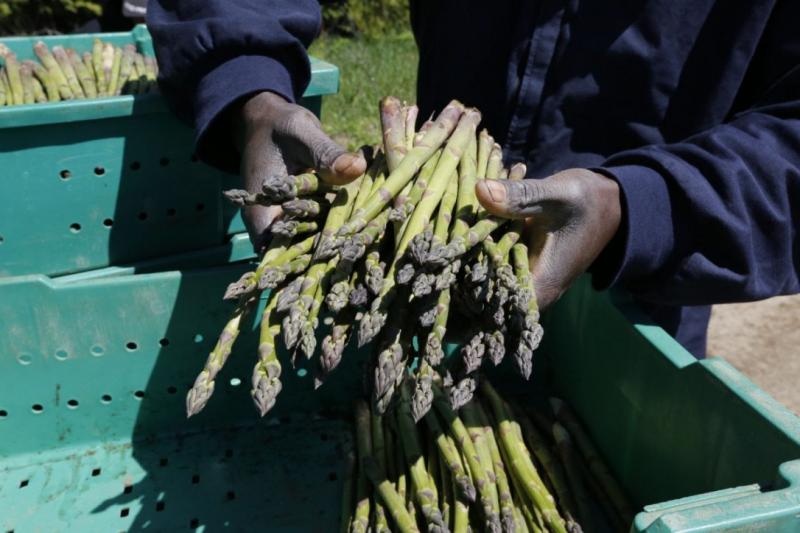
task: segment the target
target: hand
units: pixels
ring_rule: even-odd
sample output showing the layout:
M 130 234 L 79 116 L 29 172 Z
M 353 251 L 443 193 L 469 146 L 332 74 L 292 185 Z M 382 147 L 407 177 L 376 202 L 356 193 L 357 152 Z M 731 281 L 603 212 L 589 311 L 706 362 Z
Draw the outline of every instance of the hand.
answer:
M 260 192 L 263 180 L 268 176 L 294 174 L 315 168 L 323 180 L 336 185 L 350 182 L 362 175 L 366 168 L 366 162 L 362 154 L 349 153 L 328 137 L 322 130 L 319 120 L 309 111 L 298 105 L 287 102 L 283 97 L 271 92 L 262 92 L 248 99 L 233 115 L 233 123 L 235 140 L 241 154 L 240 171 L 244 179 L 245 188 L 251 193 Z M 254 247 L 258 252 L 268 241 L 267 229 L 281 213 L 280 206 L 252 206 L 243 208 L 243 218 Z
M 555 302 L 581 273 L 587 270 L 614 236 L 620 225 L 621 207 L 619 186 L 615 181 L 603 175 L 583 169 L 570 169 L 541 180 L 481 180 L 476 187 L 476 193 L 482 205 L 490 212 L 498 216 L 526 219 L 525 237 L 529 247 L 530 259 L 540 308 L 544 308 Z

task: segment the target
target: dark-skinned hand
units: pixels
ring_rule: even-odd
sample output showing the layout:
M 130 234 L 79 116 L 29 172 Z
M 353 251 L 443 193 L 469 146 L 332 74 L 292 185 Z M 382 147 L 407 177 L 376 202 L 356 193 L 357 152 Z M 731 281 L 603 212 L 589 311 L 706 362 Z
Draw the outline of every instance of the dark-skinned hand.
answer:
M 620 225 L 621 207 L 619 186 L 615 181 L 601 174 L 584 169 L 569 169 L 543 179 L 530 179 L 517 181 L 503 180 L 480 180 L 476 187 L 476 193 L 480 202 L 490 212 L 501 217 L 526 219 L 525 239 L 530 251 L 530 262 L 540 308 L 545 308 L 555 302 L 569 287 L 578 276 L 587 270 L 615 235 Z
M 263 180 L 270 176 L 300 173 L 315 168 L 323 180 L 335 185 L 345 184 L 356 179 L 365 172 L 366 162 L 362 154 L 348 152 L 332 140 L 322 131 L 320 123 L 316 116 L 305 108 L 289 102 L 275 93 L 261 92 L 246 100 L 232 115 L 234 139 L 241 155 L 240 172 L 244 179 L 245 188 L 251 193 L 260 192 Z M 281 214 L 280 206 L 252 206 L 243 208 L 243 218 L 254 247 L 258 252 L 268 241 L 268 228 Z

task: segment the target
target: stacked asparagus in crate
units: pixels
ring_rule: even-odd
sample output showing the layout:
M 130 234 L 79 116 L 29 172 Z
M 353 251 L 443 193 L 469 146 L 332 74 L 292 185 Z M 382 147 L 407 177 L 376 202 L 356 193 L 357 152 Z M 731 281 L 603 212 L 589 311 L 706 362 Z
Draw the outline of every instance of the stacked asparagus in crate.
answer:
M 453 409 L 468 402 L 476 390 L 478 372 L 483 364 L 499 365 L 508 353 L 521 377 L 530 378 L 533 353 L 542 335 L 526 245 L 521 241 L 522 222 L 497 218 L 481 208 L 474 193 L 477 179 L 523 179 L 525 165 L 502 168 L 501 149 L 486 131 L 477 134 L 481 114 L 454 101 L 415 132 L 417 109 L 389 96 L 381 102 L 382 147 L 377 150 L 365 176 L 343 187 L 332 188 L 313 174 L 265 178 L 261 192 L 227 191 L 226 196 L 238 205 L 282 205 L 285 217 L 273 226 L 273 238 L 256 268 L 229 286 L 224 297 L 237 305 L 187 397 L 187 414 L 198 414 L 213 393 L 215 378 L 229 356 L 245 315 L 254 310 L 263 290 L 271 290 L 261 321 L 259 353 L 252 377 L 252 396 L 261 415 L 271 409 L 281 388 L 281 363 L 277 349 L 280 335 L 293 365 L 307 358 L 312 362 L 318 387 L 340 363 L 345 348 L 350 342 L 373 346 L 371 390 L 376 412 L 385 413 L 408 375 L 411 388 L 411 412 L 417 422 L 432 408 L 434 381 L 439 379 Z M 466 311 L 469 327 L 459 333 L 467 339 L 457 361 L 446 361 L 443 346 L 455 305 Z M 414 350 L 413 337 L 419 338 L 419 354 Z M 317 347 L 317 333 L 323 340 Z
M 157 89 L 156 81 L 158 70 L 155 58 L 138 53 L 133 43 L 120 48 L 95 38 L 91 52 L 79 53 L 73 49 L 55 45 L 51 50 L 42 40 L 35 44 L 33 50 L 39 62 L 31 60 L 20 61 L 6 46 L 0 44 L 0 56 L 4 65 L 0 72 L 0 106 L 7 106 L 68 100 L 153 92 Z
M 407 383 L 401 384 L 401 399 L 394 413 L 381 416 L 361 401 L 355 403 L 356 451 L 348 457 L 348 472 L 343 491 L 341 532 L 398 531 L 405 533 L 424 531 L 462 533 L 467 531 L 532 532 L 626 531 L 632 519 L 631 506 L 572 411 L 561 400 L 551 399 L 553 412 L 528 411 L 506 401 L 483 379 L 478 396 L 455 412 L 436 385 L 434 407 L 424 416 L 424 423 L 414 424 Z

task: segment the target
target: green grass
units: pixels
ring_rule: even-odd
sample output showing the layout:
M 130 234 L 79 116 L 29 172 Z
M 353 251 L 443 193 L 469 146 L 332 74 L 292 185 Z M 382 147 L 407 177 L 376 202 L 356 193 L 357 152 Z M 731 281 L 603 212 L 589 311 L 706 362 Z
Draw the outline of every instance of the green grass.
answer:
M 415 88 L 418 57 L 416 45 L 410 32 L 371 40 L 324 36 L 317 40 L 310 49 L 309 54 L 339 66 L 341 79 L 339 94 L 324 98 L 322 113 L 322 121 L 325 131 L 341 144 L 349 149 L 355 149 L 364 144 L 370 145 L 378 143 L 381 137 L 378 109 L 378 102 L 383 96 L 392 95 L 410 102 L 415 102 Z

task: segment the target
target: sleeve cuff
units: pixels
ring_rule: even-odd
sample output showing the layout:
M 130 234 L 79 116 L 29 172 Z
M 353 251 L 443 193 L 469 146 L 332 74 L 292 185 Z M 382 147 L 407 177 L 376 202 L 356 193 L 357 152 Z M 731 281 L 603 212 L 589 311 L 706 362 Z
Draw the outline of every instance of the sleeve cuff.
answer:
M 281 63 L 267 56 L 246 55 L 237 57 L 221 64 L 206 74 L 200 81 L 195 92 L 194 101 L 196 134 L 195 141 L 196 153 L 199 158 L 208 163 L 229 172 L 238 173 L 239 156 L 232 141 L 232 136 L 225 125 L 219 122 L 225 111 L 233 104 L 245 97 L 263 91 L 275 92 L 291 102 L 295 101 L 298 85 L 289 72 Z
M 635 288 L 637 283 L 657 271 L 665 262 L 674 245 L 674 235 L 671 202 L 667 183 L 657 171 L 645 166 L 631 164 L 617 166 L 611 165 L 594 169 L 619 183 L 623 216 L 619 231 L 592 266 L 591 270 L 595 287 L 601 289 L 619 285 Z

